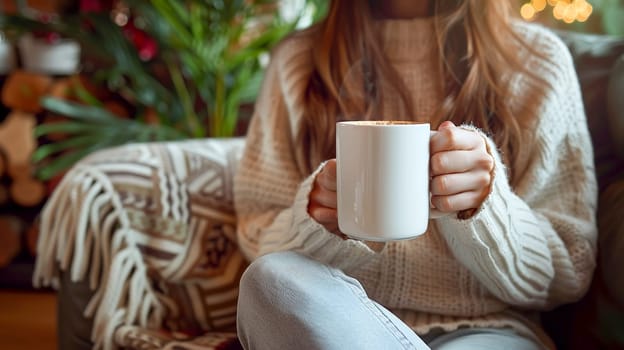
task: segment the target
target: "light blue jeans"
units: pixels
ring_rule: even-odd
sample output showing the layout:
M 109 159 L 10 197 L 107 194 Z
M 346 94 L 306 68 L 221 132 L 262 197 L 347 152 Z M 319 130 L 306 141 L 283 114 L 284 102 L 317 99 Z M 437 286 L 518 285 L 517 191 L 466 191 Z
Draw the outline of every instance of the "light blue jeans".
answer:
M 281 252 L 263 256 L 251 264 L 241 279 L 237 318 L 238 336 L 244 348 L 250 350 L 316 350 L 338 350 L 355 349 L 359 350 L 430 349 L 442 350 L 475 349 L 540 350 L 536 343 L 509 330 L 497 329 L 462 329 L 429 339 L 428 345 L 403 322 L 388 310 L 368 297 L 359 282 L 337 269 L 329 267 L 302 255 L 292 252 Z

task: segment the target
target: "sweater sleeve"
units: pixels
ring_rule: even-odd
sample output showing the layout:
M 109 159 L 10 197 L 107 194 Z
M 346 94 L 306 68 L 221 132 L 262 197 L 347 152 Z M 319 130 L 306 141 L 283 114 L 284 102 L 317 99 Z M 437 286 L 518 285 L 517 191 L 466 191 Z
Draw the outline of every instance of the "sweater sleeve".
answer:
M 517 306 L 544 310 L 560 304 L 578 300 L 587 291 L 595 267 L 597 230 L 595 220 L 597 201 L 597 187 L 594 170 L 592 146 L 587 126 L 579 85 L 569 52 L 560 42 L 552 40 L 558 51 L 558 69 L 553 70 L 552 85 L 540 109 L 534 136 L 535 145 L 526 169 L 515 169 L 514 174 L 521 176 L 513 188 L 509 184 L 504 166 L 493 142 L 488 140 L 490 150 L 495 159 L 495 172 L 490 194 L 475 214 L 467 220 L 461 220 L 456 217 L 447 217 L 437 220 L 436 225 L 456 258 L 473 273 L 488 290 L 503 301 Z
M 305 72 L 309 66 L 306 61 L 308 52 L 292 39 L 277 48 L 269 65 L 246 138 L 246 147 L 234 181 L 234 198 L 237 217 L 237 235 L 239 246 L 246 257 L 250 260 L 271 252 L 291 250 L 310 256 L 321 262 L 343 269 L 358 265 L 375 253 L 364 243 L 353 240 L 345 240 L 328 231 L 307 214 L 308 197 L 319 168 L 312 174 L 302 174 L 296 163 L 294 137 L 296 121 L 300 116 L 301 97 L 305 88 Z

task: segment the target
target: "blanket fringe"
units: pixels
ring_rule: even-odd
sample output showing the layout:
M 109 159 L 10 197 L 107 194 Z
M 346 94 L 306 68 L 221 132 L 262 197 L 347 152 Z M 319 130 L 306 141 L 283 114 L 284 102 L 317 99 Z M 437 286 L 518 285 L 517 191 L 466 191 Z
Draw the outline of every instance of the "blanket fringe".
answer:
M 33 279 L 34 287 L 51 286 L 58 289 L 60 272 L 71 273 L 71 281 L 76 282 L 87 280 L 94 294 L 85 311 L 85 316 L 94 318 L 92 338 L 96 349 L 112 350 L 117 348 L 114 339 L 114 330 L 123 325 L 136 325 L 153 329 L 162 325 L 165 315 L 169 312 L 178 313 L 173 303 L 153 289 L 148 279 L 146 267 L 139 250 L 132 238 L 132 229 L 121 202 L 110 181 L 96 164 L 77 164 L 65 177 L 46 204 L 41 214 L 40 233 L 37 250 L 38 254 Z

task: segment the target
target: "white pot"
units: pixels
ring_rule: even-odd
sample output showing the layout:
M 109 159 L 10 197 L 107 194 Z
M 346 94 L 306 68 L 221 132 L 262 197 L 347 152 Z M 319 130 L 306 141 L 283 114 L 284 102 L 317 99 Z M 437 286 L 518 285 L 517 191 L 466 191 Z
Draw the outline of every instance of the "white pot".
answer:
M 68 75 L 76 73 L 79 69 L 80 55 L 80 45 L 74 40 L 64 39 L 52 44 L 48 43 L 43 40 L 35 38 L 31 34 L 26 34 L 19 39 L 18 45 L 24 70 L 32 72 L 56 75 Z
M 0 75 L 4 75 L 10 72 L 15 69 L 16 65 L 16 57 L 14 47 L 5 39 L 3 34 L 0 31 Z

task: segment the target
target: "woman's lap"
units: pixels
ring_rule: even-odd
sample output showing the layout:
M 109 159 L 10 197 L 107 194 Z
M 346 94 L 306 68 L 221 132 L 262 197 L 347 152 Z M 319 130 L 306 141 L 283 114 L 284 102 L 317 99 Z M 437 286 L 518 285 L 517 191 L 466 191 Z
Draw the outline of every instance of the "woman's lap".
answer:
M 404 323 L 388 310 L 368 297 L 359 282 L 336 269 L 328 267 L 300 254 L 289 252 L 282 252 L 267 255 L 255 261 L 243 275 L 240 289 L 238 323 L 241 342 L 247 348 L 259 349 L 282 348 L 333 349 L 353 348 L 362 349 L 426 349 L 428 345 Z M 538 350 L 538 345 L 510 330 L 480 329 L 462 329 L 430 338 L 429 347 L 436 350 L 483 349 Z

